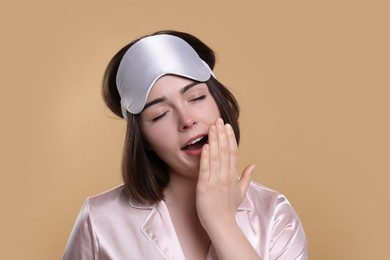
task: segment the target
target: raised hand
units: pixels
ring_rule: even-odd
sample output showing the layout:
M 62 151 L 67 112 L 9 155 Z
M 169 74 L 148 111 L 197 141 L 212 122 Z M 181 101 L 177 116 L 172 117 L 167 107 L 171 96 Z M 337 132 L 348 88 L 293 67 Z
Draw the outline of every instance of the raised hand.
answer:
M 252 165 L 247 167 L 239 178 L 237 173 L 238 148 L 233 129 L 229 124 L 224 125 L 223 121 L 220 117 L 209 129 L 208 144 L 204 145 L 200 161 L 200 169 L 197 187 L 196 201 L 198 216 L 203 226 L 210 236 L 214 233 L 219 233 L 232 225 L 236 225 L 235 218 L 236 211 L 245 195 L 249 185 L 252 174 L 256 166 Z

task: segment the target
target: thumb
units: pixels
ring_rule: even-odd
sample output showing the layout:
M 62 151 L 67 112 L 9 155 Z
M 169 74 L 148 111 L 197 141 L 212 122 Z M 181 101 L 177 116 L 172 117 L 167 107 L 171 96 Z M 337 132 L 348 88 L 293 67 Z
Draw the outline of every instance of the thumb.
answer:
M 244 170 L 239 181 L 240 190 L 241 190 L 242 197 L 244 197 L 246 193 L 249 186 L 251 180 L 251 176 L 252 176 L 255 170 L 256 166 L 255 164 L 250 164 L 252 165 L 247 166 Z

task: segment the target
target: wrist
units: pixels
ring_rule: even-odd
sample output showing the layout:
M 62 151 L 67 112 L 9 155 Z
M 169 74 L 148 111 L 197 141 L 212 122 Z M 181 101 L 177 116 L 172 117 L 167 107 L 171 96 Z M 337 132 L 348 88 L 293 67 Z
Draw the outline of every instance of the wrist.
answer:
M 240 230 L 240 227 L 239 227 L 235 217 L 236 216 L 232 217 L 219 218 L 216 220 L 211 222 L 204 226 L 205 229 L 209 236 L 211 240 L 215 239 L 219 239 L 224 236 L 234 233 L 238 230 Z

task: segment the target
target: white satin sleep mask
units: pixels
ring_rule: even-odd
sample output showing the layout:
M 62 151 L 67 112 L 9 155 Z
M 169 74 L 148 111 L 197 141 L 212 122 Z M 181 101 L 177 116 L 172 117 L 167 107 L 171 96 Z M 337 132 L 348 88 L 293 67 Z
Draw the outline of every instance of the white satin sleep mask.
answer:
M 196 81 L 203 82 L 207 81 L 213 73 L 209 66 L 203 61 L 192 47 L 187 42 L 176 36 L 166 35 L 160 35 L 148 36 L 138 41 L 127 50 L 120 63 L 116 78 L 116 84 L 121 98 L 122 114 L 127 121 L 127 111 L 133 114 L 138 114 L 143 110 L 148 96 L 155 82 L 161 77 L 167 74 L 171 74 L 185 77 Z

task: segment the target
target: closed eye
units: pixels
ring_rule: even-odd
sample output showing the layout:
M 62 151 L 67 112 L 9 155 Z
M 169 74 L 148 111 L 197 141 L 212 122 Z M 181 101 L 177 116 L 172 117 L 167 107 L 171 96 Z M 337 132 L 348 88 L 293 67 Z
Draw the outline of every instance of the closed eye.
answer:
M 163 118 L 167 113 L 167 112 L 164 113 L 157 116 L 152 119 L 152 122 L 156 122 Z
M 206 95 L 201 95 L 201 96 L 191 99 L 190 102 L 192 102 L 202 100 L 206 98 Z

